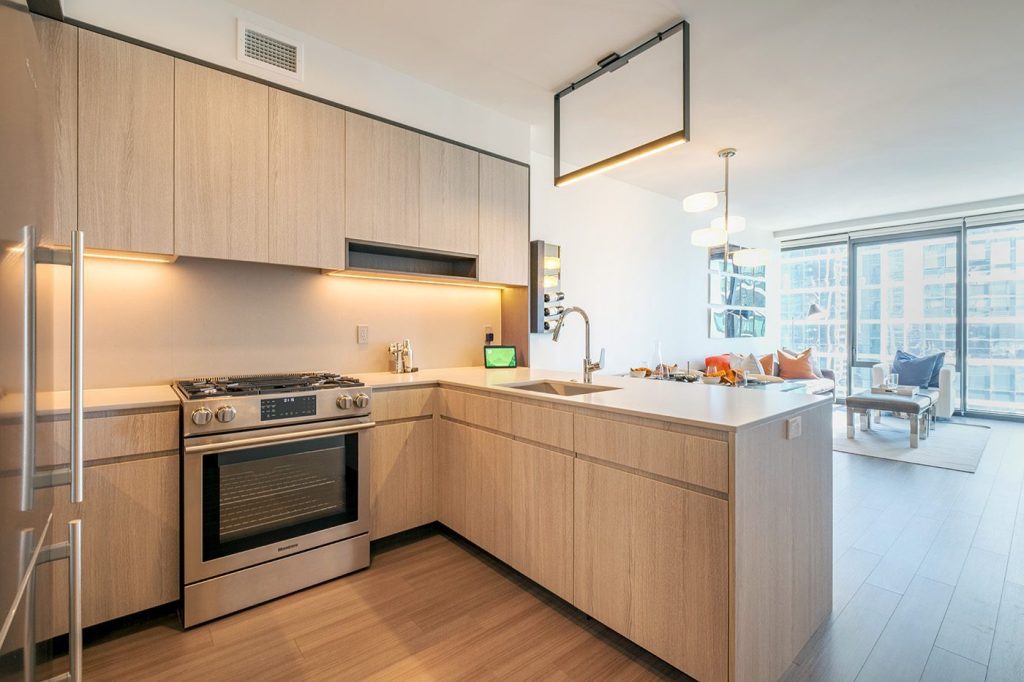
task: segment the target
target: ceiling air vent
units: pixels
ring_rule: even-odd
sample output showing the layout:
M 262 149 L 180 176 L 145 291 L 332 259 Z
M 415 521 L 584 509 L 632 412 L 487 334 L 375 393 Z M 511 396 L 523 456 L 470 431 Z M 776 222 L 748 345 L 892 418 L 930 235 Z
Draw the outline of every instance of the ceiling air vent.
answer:
M 243 21 L 238 20 L 238 59 L 300 80 L 303 76 L 303 46 L 289 39 Z

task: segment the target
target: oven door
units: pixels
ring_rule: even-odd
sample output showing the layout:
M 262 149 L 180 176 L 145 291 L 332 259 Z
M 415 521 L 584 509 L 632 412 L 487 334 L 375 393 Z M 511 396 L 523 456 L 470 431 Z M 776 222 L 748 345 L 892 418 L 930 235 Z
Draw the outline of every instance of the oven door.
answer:
M 373 422 L 365 418 L 297 425 L 241 433 L 223 434 L 187 439 L 183 454 L 183 545 L 184 583 L 191 583 L 369 532 L 369 457 Z

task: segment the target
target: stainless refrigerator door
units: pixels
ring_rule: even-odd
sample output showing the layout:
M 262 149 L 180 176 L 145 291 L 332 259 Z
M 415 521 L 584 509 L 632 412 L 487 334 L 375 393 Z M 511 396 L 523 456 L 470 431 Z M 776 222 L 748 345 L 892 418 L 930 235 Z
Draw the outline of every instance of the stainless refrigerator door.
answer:
M 49 335 L 52 325 L 39 319 L 52 313 L 51 266 L 31 267 L 36 245 L 27 235 L 51 232 L 54 170 L 50 79 L 40 54 L 32 19 L 21 1 L 0 0 L 0 175 L 0 678 L 23 679 L 37 674 L 33 661 L 45 661 L 47 649 L 36 652 L 26 629 L 31 625 L 33 576 L 40 548 L 53 540 L 46 530 L 52 514 L 54 490 L 35 491 L 31 477 L 37 442 L 54 442 L 46 423 L 35 429 L 34 398 L 40 376 L 52 378 L 54 361 Z M 39 594 L 53 588 L 49 581 L 34 581 L 39 601 L 64 603 L 64 595 Z

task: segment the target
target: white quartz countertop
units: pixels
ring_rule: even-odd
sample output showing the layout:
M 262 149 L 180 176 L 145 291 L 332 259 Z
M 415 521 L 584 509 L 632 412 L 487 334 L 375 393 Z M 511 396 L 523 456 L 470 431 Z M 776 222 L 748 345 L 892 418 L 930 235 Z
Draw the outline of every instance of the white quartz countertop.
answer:
M 180 405 L 179 398 L 170 385 L 150 385 L 129 387 L 85 389 L 83 398 L 85 412 L 155 408 Z M 68 414 L 70 407 L 70 391 L 57 391 L 55 392 L 41 392 L 37 394 L 37 415 Z M 17 414 L 21 409 L 22 394 L 11 393 L 0 398 L 0 415 Z
M 731 431 L 765 422 L 828 400 L 824 397 L 792 392 L 780 392 L 722 386 L 651 380 L 608 375 L 597 373 L 593 375 L 593 385 L 615 387 L 619 389 L 577 396 L 561 396 L 535 392 L 503 386 L 507 384 L 550 379 L 561 381 L 581 381 L 581 374 L 531 368 L 505 369 L 485 369 L 481 367 L 422 370 L 409 374 L 371 373 L 354 375 L 372 388 L 385 389 L 391 387 L 439 384 L 505 393 L 509 396 L 580 406 L 690 425 Z
M 703 427 L 732 431 L 774 419 L 806 408 L 828 398 L 793 392 L 780 392 L 649 380 L 596 373 L 593 378 L 594 385 L 613 387 L 617 389 L 578 396 L 561 396 L 522 390 L 504 385 L 541 380 L 582 381 L 579 373 L 529 368 L 507 369 L 486 369 L 481 366 L 424 370 L 401 375 L 386 372 L 354 374 L 363 382 L 375 389 L 439 385 L 485 390 L 510 396 L 579 406 Z M 84 393 L 85 410 L 89 412 L 169 407 L 180 403 L 170 384 L 132 387 L 87 389 Z M 68 413 L 70 392 L 39 393 L 37 407 L 39 415 Z M 20 409 L 21 394 L 10 394 L 0 398 L 0 414 L 17 413 Z

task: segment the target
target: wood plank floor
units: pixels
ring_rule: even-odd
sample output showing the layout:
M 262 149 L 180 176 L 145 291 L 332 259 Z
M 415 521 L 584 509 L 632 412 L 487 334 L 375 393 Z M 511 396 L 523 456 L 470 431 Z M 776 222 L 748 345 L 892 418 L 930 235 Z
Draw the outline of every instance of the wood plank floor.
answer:
M 578 612 L 463 541 L 443 535 L 432 535 L 376 549 L 372 569 L 328 583 L 183 633 L 172 616 L 151 621 L 87 642 L 84 673 L 89 680 L 162 679 L 184 680 L 529 679 L 596 680 L 686 679 L 682 674 Z M 834 614 L 802 651 L 786 676 L 786 680 L 983 680 L 1019 682 L 1024 674 L 1024 425 L 985 421 L 994 431 L 975 475 L 835 452 Z
M 992 427 L 992 434 L 976 474 L 972 474 L 834 452 L 834 595 L 832 616 L 799 655 L 784 679 L 788 682 L 810 680 L 834 682 L 849 681 L 950 680 L 1024 681 L 1024 423 L 971 420 Z M 933 437 L 941 437 L 941 422 Z
M 84 674 L 87 680 L 202 680 L 206 681 L 323 680 L 504 680 L 689 679 L 678 671 L 579 612 L 464 541 L 444 534 L 434 534 L 390 547 L 375 547 L 372 568 L 183 632 L 172 615 L 86 642 Z

